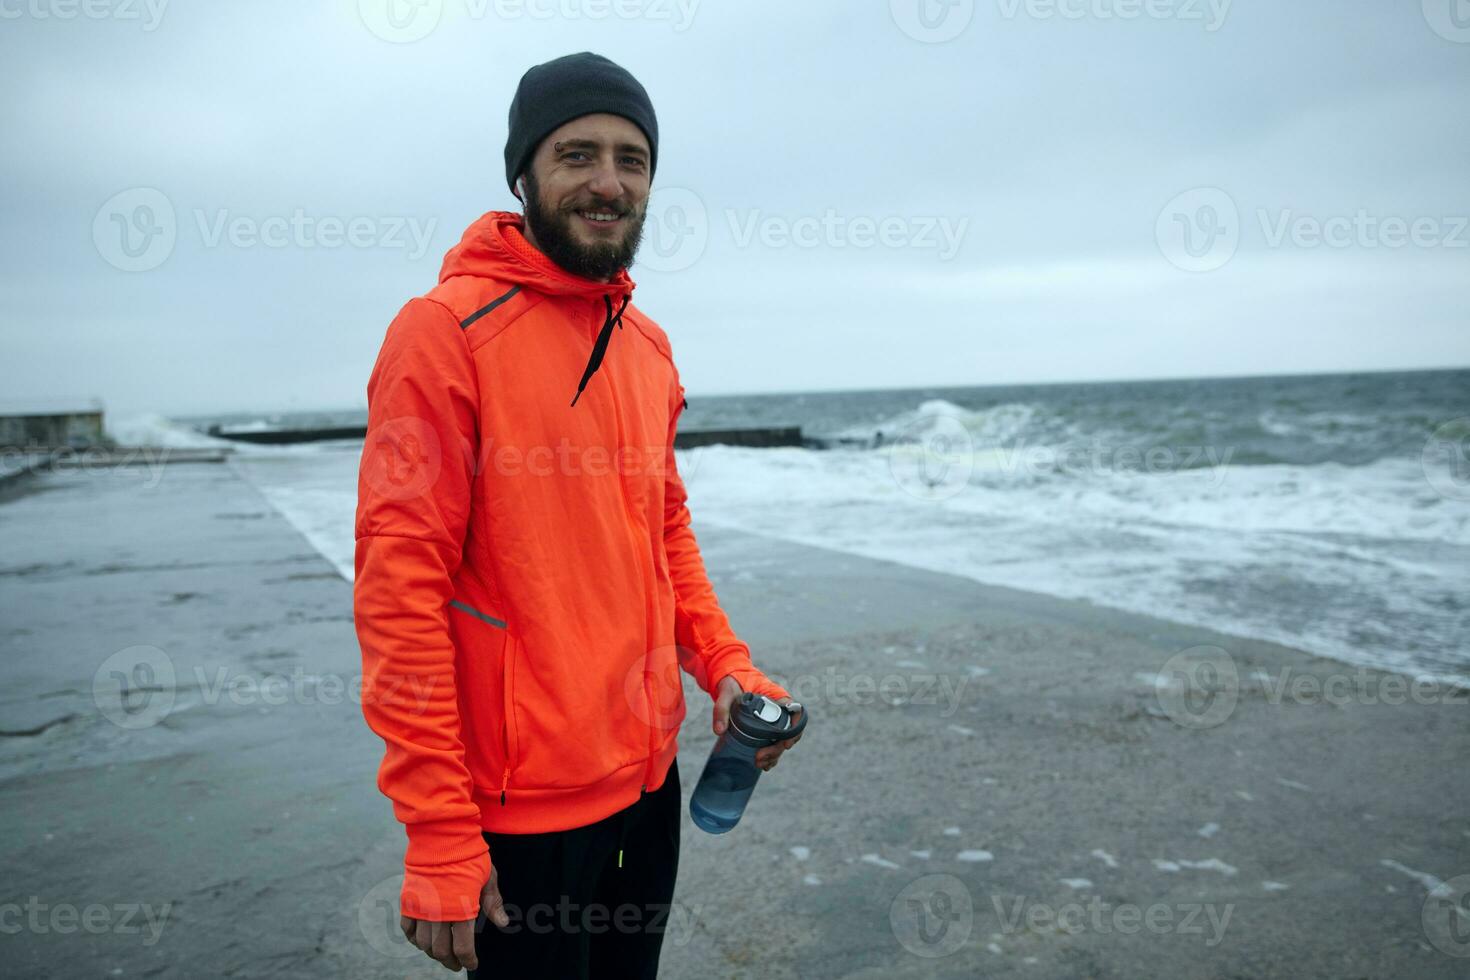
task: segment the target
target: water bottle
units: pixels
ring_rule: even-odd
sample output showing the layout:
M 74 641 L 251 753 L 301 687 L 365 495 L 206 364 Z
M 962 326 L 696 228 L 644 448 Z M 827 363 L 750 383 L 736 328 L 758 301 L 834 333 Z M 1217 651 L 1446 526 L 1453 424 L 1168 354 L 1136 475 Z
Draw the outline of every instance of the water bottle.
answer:
M 761 772 L 755 763 L 756 751 L 766 746 L 796 737 L 806 726 L 809 712 L 803 707 L 794 723 L 792 713 L 784 706 L 766 696 L 745 691 L 732 705 L 726 730 L 718 737 L 690 800 L 690 813 L 695 824 L 707 833 L 718 834 L 728 832 L 739 822 Z

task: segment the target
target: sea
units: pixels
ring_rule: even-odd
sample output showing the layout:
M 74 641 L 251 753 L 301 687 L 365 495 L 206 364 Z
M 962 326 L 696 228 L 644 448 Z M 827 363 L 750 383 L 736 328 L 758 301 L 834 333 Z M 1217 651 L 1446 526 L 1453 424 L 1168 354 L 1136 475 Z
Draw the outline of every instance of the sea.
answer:
M 1207 627 L 1228 634 L 1274 641 L 1353 665 L 1390 669 L 1425 679 L 1470 685 L 1470 370 L 1430 371 L 728 395 L 690 394 L 680 430 L 793 425 L 830 448 L 707 446 L 677 452 L 695 523 L 720 526 Z M 360 440 L 273 447 L 236 443 L 234 462 L 346 577 L 352 577 L 352 526 Z M 132 445 L 215 446 L 207 427 L 286 428 L 364 424 L 366 409 L 177 417 L 139 416 L 110 425 L 114 439 Z

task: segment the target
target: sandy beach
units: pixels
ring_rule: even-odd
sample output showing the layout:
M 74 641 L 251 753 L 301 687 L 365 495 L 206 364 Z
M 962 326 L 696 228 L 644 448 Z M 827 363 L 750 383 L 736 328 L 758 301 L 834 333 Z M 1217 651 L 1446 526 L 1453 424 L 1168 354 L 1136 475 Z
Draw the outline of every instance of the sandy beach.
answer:
M 1462 977 L 1470 967 L 1470 926 L 1456 910 L 1470 884 L 1470 704 L 1463 689 L 1410 685 L 1405 679 L 1191 626 L 700 524 L 695 525 L 722 602 L 761 665 L 812 710 L 807 736 L 760 784 L 742 824 L 720 838 L 683 824 L 683 856 L 661 973 L 668 977 Z M 436 977 L 444 971 L 396 937 L 394 909 L 404 838 L 374 780 L 382 743 L 365 727 L 354 693 L 359 665 L 348 581 L 229 461 L 36 472 L 0 488 L 0 779 L 4 780 L 1 974 L 12 976 Z M 689 710 L 678 759 L 687 801 L 712 742 L 707 697 L 685 679 Z

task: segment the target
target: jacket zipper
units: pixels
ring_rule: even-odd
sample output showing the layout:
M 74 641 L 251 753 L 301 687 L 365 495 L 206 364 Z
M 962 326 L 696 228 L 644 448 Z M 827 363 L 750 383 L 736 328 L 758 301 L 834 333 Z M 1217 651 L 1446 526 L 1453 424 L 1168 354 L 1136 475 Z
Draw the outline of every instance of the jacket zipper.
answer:
M 640 800 L 646 793 L 651 777 L 656 750 L 656 727 L 652 722 L 653 701 L 648 689 L 648 653 L 646 649 L 643 660 L 643 688 L 650 719 L 649 727 L 648 754 L 640 794 Z M 613 377 L 614 372 L 611 365 L 604 364 L 607 370 L 603 371 L 614 405 L 615 420 L 619 445 L 617 451 L 621 452 L 623 440 L 622 415 L 621 402 L 617 394 L 617 387 Z M 629 504 L 623 475 L 619 470 L 618 477 L 620 497 L 630 531 L 640 523 L 633 520 L 633 514 Z M 647 595 L 647 579 L 640 559 L 640 574 L 644 582 L 644 595 Z M 596 325 L 596 301 L 594 300 L 593 324 Z M 641 541 L 639 548 L 635 549 L 635 554 L 640 554 L 643 546 Z
M 505 760 L 500 797 L 501 807 L 506 806 L 508 784 L 511 768 L 511 743 L 509 731 L 514 707 L 512 684 L 513 664 L 511 659 L 514 649 L 515 638 L 508 633 L 505 639 L 506 647 L 503 672 L 503 685 L 504 717 L 502 727 Z
M 650 724 L 649 752 L 647 766 L 645 770 L 643 785 L 640 792 L 640 800 L 647 794 L 648 784 L 651 780 L 656 753 L 656 747 L 657 729 Z M 650 717 L 653 710 L 653 699 L 648 690 L 647 652 L 644 661 L 644 686 L 645 696 L 649 704 Z M 687 400 L 682 400 L 681 406 L 675 409 L 671 424 L 676 424 L 678 419 L 687 405 Z M 683 398 L 681 384 L 681 400 Z

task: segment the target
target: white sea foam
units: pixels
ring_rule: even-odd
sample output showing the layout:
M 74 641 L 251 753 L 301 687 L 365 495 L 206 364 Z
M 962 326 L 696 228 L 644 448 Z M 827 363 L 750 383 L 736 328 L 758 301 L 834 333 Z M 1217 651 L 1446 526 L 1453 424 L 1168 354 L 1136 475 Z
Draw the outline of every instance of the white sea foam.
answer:
M 861 861 L 880 867 L 888 869 L 900 869 L 901 865 L 883 858 L 875 853 L 869 853 L 861 856 Z
M 989 450 L 975 452 L 967 479 L 949 496 L 926 497 L 883 450 L 748 449 L 715 445 L 679 453 L 697 520 L 1004 585 L 1073 598 L 1290 645 L 1347 662 L 1442 678 L 1470 675 L 1470 664 L 1455 640 L 1459 620 L 1446 614 L 1465 572 L 1464 547 L 1470 545 L 1470 504 L 1436 494 L 1417 460 L 1391 458 L 1358 467 L 1337 464 L 1207 467 L 1146 473 L 1119 471 L 1057 475 L 1036 471 Z M 1243 607 L 1236 582 L 1281 582 L 1288 587 L 1257 590 Z
M 1410 868 L 1394 860 L 1388 859 L 1381 859 L 1380 863 L 1385 866 L 1401 872 L 1419 882 L 1432 894 L 1437 894 L 1444 888 L 1445 882 L 1437 876 Z
M 1173 873 L 1186 869 L 1215 871 L 1227 876 L 1234 876 L 1239 872 L 1237 868 L 1217 858 L 1208 858 L 1201 861 L 1156 859 L 1152 862 L 1157 870 Z
M 234 457 L 230 465 L 247 478 L 288 521 L 350 582 L 354 576 L 355 554 L 354 526 L 356 503 L 355 491 L 360 454 L 357 450 L 340 448 L 335 451 L 320 451 L 313 453 L 253 453 Z M 341 491 L 344 483 L 353 488 L 348 494 Z
M 106 434 L 118 445 L 129 447 L 173 448 L 224 448 L 234 450 L 240 448 L 243 444 L 206 435 L 191 427 L 154 413 L 141 413 L 117 418 L 107 417 L 105 423 Z

